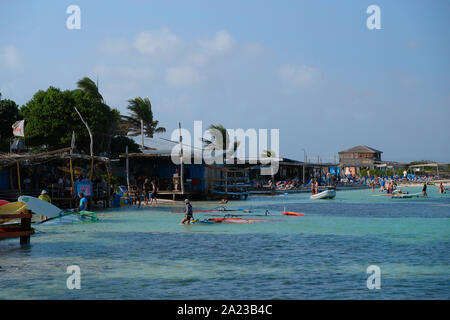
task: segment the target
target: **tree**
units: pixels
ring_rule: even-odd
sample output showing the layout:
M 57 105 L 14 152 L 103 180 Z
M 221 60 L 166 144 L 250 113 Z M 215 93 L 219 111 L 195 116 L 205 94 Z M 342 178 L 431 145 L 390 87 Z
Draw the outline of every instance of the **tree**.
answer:
M 19 113 L 19 108 L 17 104 L 13 101 L 8 99 L 1 99 L 1 92 L 0 95 L 0 151 L 5 151 L 5 152 L 9 151 L 10 140 L 13 136 L 12 126 L 16 121 L 20 120 Z
M 101 102 L 104 102 L 102 95 L 99 92 L 97 85 L 90 78 L 86 77 L 85 77 L 80 80 L 77 83 L 78 88 L 88 93 L 89 94 L 95 99 Z
M 136 97 L 135 99 L 128 100 L 128 104 L 127 108 L 130 112 L 130 116 L 122 115 L 122 126 L 128 131 L 128 135 L 132 136 L 136 136 L 141 134 L 141 120 L 143 120 L 144 128 L 144 135 L 148 137 L 152 138 L 155 133 L 163 133 L 167 130 L 163 127 L 158 127 L 159 122 L 153 119 L 152 107 L 149 98 Z
M 238 147 L 240 143 L 236 138 L 231 144 L 229 135 L 226 129 L 222 124 L 214 125 L 211 124 L 208 128 L 208 132 L 211 136 L 211 140 L 203 138 L 201 139 L 204 143 L 206 147 L 210 148 L 214 148 L 215 150 L 219 150 L 223 151 L 224 156 L 229 157 L 234 154 Z
M 134 140 L 128 137 L 124 136 L 117 136 L 112 139 L 111 148 L 111 156 L 114 158 L 118 158 L 119 155 L 125 153 L 126 147 L 127 145 L 128 147 L 128 152 L 131 153 L 141 153 L 139 146 Z
M 72 131 L 75 131 L 77 148 L 89 154 L 89 145 L 90 141 L 88 133 L 84 125 L 76 112 L 74 106 L 78 109 L 91 128 L 94 138 L 94 153 L 98 153 L 108 151 L 112 137 L 115 136 L 120 118 L 117 110 L 113 110 L 89 92 L 79 89 L 62 91 L 54 87 L 50 87 L 45 91 L 39 90 L 30 101 L 20 108 L 20 114 L 26 119 L 25 128 L 25 133 L 28 145 L 37 148 L 56 149 L 70 146 L 71 141 Z
M 263 150 L 263 153 L 260 155 L 263 157 L 271 158 L 276 157 L 276 153 L 274 151 L 270 150 Z

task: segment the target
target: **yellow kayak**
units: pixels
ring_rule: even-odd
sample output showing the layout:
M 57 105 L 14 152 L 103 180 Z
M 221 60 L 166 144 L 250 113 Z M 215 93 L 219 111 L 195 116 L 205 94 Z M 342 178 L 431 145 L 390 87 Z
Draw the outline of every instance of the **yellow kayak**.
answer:
M 13 219 L 14 218 L 2 218 L 2 215 L 11 214 L 20 214 L 24 213 L 27 208 L 26 204 L 24 204 L 20 202 L 13 202 L 0 206 L 0 223 L 4 223 Z

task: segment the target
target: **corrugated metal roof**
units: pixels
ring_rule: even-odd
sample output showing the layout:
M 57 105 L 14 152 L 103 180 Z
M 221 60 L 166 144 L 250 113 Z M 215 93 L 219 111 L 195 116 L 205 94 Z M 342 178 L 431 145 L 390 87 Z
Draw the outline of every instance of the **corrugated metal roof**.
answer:
M 365 145 L 359 145 L 352 148 L 342 151 L 338 152 L 340 153 L 361 152 L 378 153 L 383 153 L 383 152 L 367 146 Z

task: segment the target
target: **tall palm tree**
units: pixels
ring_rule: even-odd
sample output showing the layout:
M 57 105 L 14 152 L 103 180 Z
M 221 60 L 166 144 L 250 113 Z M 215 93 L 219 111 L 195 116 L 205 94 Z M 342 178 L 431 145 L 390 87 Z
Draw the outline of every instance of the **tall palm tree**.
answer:
M 158 127 L 159 122 L 153 119 L 152 107 L 149 98 L 136 97 L 135 99 L 128 100 L 128 104 L 127 108 L 130 112 L 130 116 L 122 115 L 122 122 L 128 130 L 130 136 L 136 136 L 141 134 L 141 120 L 143 120 L 144 128 L 144 135 L 148 137 L 152 138 L 155 133 L 163 133 L 167 130 L 163 127 Z
M 102 102 L 104 102 L 102 95 L 100 94 L 97 86 L 94 81 L 87 77 L 85 77 L 80 80 L 77 83 L 78 88 L 79 88 L 88 93 L 94 98 Z
M 208 132 L 211 136 L 211 140 L 203 138 L 201 140 L 207 148 L 215 148 L 213 149 L 224 151 L 224 156 L 228 158 L 235 153 L 240 144 L 240 142 L 236 139 L 231 143 L 229 135 L 226 129 L 222 124 L 214 125 L 211 124 L 208 128 Z

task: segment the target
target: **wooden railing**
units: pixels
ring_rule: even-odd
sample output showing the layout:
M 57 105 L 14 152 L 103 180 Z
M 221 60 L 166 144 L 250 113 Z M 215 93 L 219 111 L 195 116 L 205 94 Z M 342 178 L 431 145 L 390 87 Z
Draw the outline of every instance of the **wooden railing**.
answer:
M 9 224 L 0 224 L 0 238 L 9 238 L 20 237 L 20 244 L 25 245 L 30 243 L 30 235 L 34 234 L 34 230 L 31 226 L 31 222 L 32 214 L 28 209 L 26 213 L 18 214 L 2 214 L 1 217 L 8 219 L 21 219 L 21 223 Z

